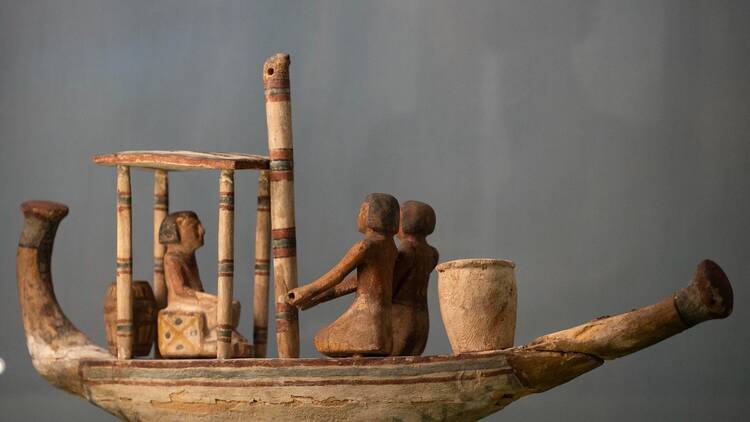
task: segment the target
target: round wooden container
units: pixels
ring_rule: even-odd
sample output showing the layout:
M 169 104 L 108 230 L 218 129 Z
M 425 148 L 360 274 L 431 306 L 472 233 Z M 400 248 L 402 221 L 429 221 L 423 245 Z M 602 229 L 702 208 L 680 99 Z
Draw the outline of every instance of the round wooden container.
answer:
M 157 306 L 151 286 L 145 281 L 132 281 L 133 318 L 133 356 L 148 356 L 154 341 L 156 326 Z M 116 355 L 117 351 L 116 344 L 116 321 L 117 317 L 116 300 L 116 283 L 112 283 L 107 290 L 104 305 L 104 320 L 106 337 L 110 353 Z
M 516 319 L 517 295 L 513 261 L 506 260 L 485 259 L 462 259 L 443 263 L 437 266 L 439 303 L 442 317 L 454 354 L 503 349 L 513 347 Z

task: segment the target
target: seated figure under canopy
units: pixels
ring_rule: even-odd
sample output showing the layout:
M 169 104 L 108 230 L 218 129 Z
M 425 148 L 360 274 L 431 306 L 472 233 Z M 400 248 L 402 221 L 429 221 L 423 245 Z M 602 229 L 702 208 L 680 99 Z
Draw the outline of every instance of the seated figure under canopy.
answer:
M 164 270 L 167 287 L 167 306 L 159 312 L 158 324 L 159 350 L 163 357 L 216 357 L 218 297 L 204 292 L 194 252 L 203 245 L 205 231 L 196 214 L 191 211 L 180 211 L 168 215 L 162 222 L 159 232 L 159 242 L 167 246 L 164 258 Z M 240 314 L 240 303 L 233 300 L 232 307 L 231 344 L 234 357 L 252 357 L 252 346 L 236 330 Z
M 314 337 L 315 348 L 321 353 L 331 357 L 362 356 L 386 356 L 391 353 L 392 345 L 391 307 L 394 266 L 398 252 L 392 237 L 398 232 L 399 219 L 399 204 L 393 196 L 381 193 L 372 193 L 367 196 L 360 208 L 357 221 L 358 229 L 365 237 L 361 240 L 355 243 L 337 265 L 317 280 L 306 285 L 289 291 L 287 301 L 294 306 L 305 308 L 306 302 L 313 300 L 318 295 L 342 282 L 347 275 L 356 269 L 357 273 L 356 295 L 352 306 L 334 322 L 320 330 Z

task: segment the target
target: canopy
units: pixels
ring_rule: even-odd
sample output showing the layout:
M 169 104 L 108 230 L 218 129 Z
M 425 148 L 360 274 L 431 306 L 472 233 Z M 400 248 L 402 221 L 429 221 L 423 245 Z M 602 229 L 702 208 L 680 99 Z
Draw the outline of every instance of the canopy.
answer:
M 124 151 L 116 153 L 101 155 L 95 155 L 91 160 L 96 164 L 108 166 L 124 165 L 126 166 L 152 169 L 181 170 L 213 169 L 224 170 L 269 169 L 269 158 L 265 156 L 237 153 L 200 152 L 190 151 Z

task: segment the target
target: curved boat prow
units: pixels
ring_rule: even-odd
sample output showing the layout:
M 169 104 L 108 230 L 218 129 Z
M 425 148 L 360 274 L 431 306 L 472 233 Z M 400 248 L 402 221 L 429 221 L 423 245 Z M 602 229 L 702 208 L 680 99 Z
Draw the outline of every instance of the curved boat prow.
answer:
M 94 344 L 72 324 L 62 311 L 56 299 L 53 288 L 50 270 L 50 263 L 55 234 L 59 223 L 68 213 L 67 205 L 45 201 L 29 201 L 20 205 L 25 218 L 17 252 L 17 278 L 19 298 L 27 341 L 27 346 L 35 368 L 49 382 L 57 387 L 77 395 L 83 396 L 83 386 L 78 372 L 79 364 L 82 359 L 113 359 L 108 352 Z
M 514 399 L 527 394 L 542 392 L 567 382 L 597 367 L 606 361 L 629 355 L 675 335 L 704 321 L 727 318 L 733 310 L 733 290 L 728 278 L 719 265 L 710 260 L 703 260 L 698 266 L 688 286 L 658 303 L 618 315 L 602 317 L 581 325 L 537 338 L 525 346 L 512 349 L 515 353 L 508 358 L 517 376 L 528 389 Z
M 690 284 L 673 295 L 655 304 L 634 310 L 620 315 L 603 317 L 575 327 L 540 337 L 527 345 L 527 349 L 536 350 L 581 353 L 607 360 L 615 359 L 638 351 L 679 333 L 699 323 L 713 319 L 723 319 L 730 315 L 733 309 L 733 291 L 727 276 L 718 264 L 710 260 L 703 260 L 698 266 Z

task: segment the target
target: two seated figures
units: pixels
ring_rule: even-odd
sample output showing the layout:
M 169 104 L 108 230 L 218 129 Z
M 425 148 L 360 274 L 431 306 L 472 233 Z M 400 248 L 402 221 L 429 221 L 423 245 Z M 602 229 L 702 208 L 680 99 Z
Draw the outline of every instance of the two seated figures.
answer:
M 217 353 L 217 309 L 218 297 L 204 292 L 194 252 L 203 245 L 205 231 L 196 214 L 191 211 L 182 211 L 170 214 L 162 222 L 159 232 L 159 242 L 165 245 L 164 270 L 167 287 L 167 306 L 158 313 L 158 345 L 161 356 L 167 358 L 215 358 Z M 232 307 L 231 341 L 233 357 L 251 357 L 253 353 L 252 345 L 236 331 L 240 314 L 240 303 L 233 300 Z
M 360 209 L 357 221 L 359 230 L 365 237 L 352 247 L 336 266 L 316 281 L 290 291 L 286 300 L 292 305 L 304 309 L 356 291 L 353 304 L 343 315 L 315 335 L 314 344 L 319 352 L 331 357 L 362 356 L 417 356 L 423 353 L 428 336 L 429 320 L 427 305 L 427 291 L 430 275 L 438 262 L 438 251 L 427 243 L 426 237 L 433 232 L 435 225 L 435 212 L 429 205 L 416 201 L 407 201 L 401 207 L 393 195 L 374 193 L 367 196 Z M 397 233 L 401 246 L 397 249 L 393 238 Z M 356 269 L 356 275 L 346 276 Z

